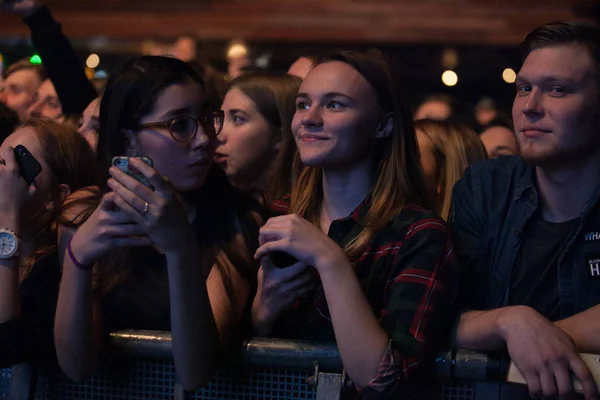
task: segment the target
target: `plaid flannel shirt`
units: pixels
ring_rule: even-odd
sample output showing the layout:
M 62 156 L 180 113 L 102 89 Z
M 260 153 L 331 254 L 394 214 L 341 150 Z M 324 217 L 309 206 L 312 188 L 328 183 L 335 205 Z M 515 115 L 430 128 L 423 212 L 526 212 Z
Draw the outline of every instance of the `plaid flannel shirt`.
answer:
M 389 345 L 382 360 L 377 374 L 366 387 L 357 390 L 365 398 L 397 396 L 402 394 L 408 385 L 404 384 L 417 369 L 435 356 L 435 351 L 446 344 L 455 314 L 455 302 L 458 280 L 458 266 L 455 258 L 449 233 L 443 220 L 437 217 L 431 212 L 413 205 L 407 205 L 387 226 L 377 231 L 368 247 L 359 259 L 351 261 L 364 293 L 375 315 L 390 338 Z M 298 301 L 295 308 L 280 318 L 276 325 L 274 334 L 280 337 L 326 342 L 335 342 L 335 337 L 322 285 L 311 294 Z M 328 235 L 343 248 L 363 229 L 362 222 L 369 207 L 367 199 L 349 217 L 332 222 Z M 288 199 L 273 202 L 270 209 L 279 214 L 286 214 L 289 206 Z

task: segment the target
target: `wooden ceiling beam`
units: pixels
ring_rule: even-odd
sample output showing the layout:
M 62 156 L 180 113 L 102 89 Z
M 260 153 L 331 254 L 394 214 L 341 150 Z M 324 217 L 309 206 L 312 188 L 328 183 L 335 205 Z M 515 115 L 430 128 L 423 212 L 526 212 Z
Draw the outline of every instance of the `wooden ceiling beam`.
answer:
M 106 0 L 102 2 L 84 0 L 78 1 L 54 0 L 50 6 L 57 19 L 61 21 L 67 34 L 72 37 L 92 37 L 101 35 L 118 38 L 140 39 L 147 38 L 170 38 L 185 34 L 193 34 L 208 40 L 226 40 L 234 38 L 267 41 L 420 43 L 459 43 L 513 45 L 517 43 L 534 27 L 551 21 L 578 18 L 574 10 L 593 6 L 593 0 L 338 0 L 244 0 L 219 0 L 211 1 L 171 0 L 167 1 L 147 0 Z M 0 19 L 0 36 L 27 35 L 27 29 L 17 17 L 3 15 Z

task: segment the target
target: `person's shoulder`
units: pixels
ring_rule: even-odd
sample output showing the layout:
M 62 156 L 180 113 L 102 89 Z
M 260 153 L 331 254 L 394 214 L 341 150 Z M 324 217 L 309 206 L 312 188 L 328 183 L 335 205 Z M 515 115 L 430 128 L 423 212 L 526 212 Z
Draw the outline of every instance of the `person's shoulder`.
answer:
M 453 200 L 462 196 L 482 198 L 485 199 L 490 198 L 490 201 L 505 199 L 507 195 L 513 192 L 523 179 L 530 171 L 532 167 L 527 164 L 518 156 L 505 156 L 476 163 L 468 167 L 461 178 L 457 182 L 453 190 Z
M 499 177 L 523 174 L 528 167 L 526 163 L 518 156 L 503 156 L 493 159 L 487 160 L 470 165 L 465 171 L 465 175 L 472 178 L 486 180 L 492 177 Z

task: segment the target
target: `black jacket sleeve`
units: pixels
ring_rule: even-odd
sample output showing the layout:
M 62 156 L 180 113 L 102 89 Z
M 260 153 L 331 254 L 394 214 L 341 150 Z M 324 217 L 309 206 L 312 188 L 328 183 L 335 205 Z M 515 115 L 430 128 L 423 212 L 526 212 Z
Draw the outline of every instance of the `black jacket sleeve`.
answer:
M 53 366 L 57 365 L 53 336 L 54 319 L 61 276 L 60 266 L 56 251 L 38 261 L 33 267 L 31 271 L 20 284 L 21 316 L 17 318 L 0 324 L 0 369 L 23 362 L 34 362 Z
M 17 318 L 0 324 L 0 368 L 5 368 L 24 361 L 28 358 L 27 345 L 30 339 L 25 337 L 25 330 L 21 318 Z
M 81 114 L 90 102 L 96 98 L 97 94 L 92 84 L 87 78 L 83 67 L 68 39 L 63 33 L 60 24 L 53 17 L 48 8 L 42 7 L 31 15 L 24 18 L 24 22 L 28 25 L 31 31 L 33 43 L 42 59 L 45 70 L 55 87 L 65 115 Z

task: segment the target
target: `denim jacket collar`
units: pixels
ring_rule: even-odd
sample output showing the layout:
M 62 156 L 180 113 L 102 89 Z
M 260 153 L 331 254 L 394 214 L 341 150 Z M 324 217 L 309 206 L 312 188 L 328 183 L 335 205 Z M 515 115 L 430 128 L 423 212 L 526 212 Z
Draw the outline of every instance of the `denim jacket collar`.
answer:
M 518 184 L 516 185 L 514 194 L 513 201 L 518 201 L 530 190 L 534 190 L 537 196 L 537 191 L 535 175 L 535 167 L 526 164 Z M 600 182 L 596 187 L 593 195 L 588 202 L 585 203 L 580 212 L 581 217 L 585 215 L 597 205 L 600 200 Z
M 536 190 L 535 183 L 535 169 L 532 165 L 525 164 L 521 177 L 517 185 L 516 185 L 514 194 L 513 201 L 517 201 L 523 196 L 525 192 L 531 190 L 531 189 Z

